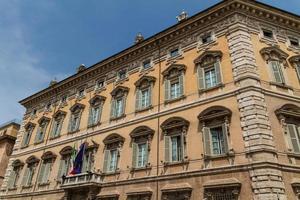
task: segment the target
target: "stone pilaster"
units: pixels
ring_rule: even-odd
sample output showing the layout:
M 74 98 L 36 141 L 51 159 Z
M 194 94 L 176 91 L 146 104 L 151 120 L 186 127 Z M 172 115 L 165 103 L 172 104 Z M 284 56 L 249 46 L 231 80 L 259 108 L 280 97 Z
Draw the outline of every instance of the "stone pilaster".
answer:
M 245 148 L 248 157 L 250 162 L 277 162 L 274 142 L 267 110 L 267 106 L 265 102 L 265 98 L 263 92 L 254 88 L 261 87 L 259 80 L 259 75 L 250 34 L 247 25 L 247 19 L 240 15 L 235 15 L 235 19 L 229 28 L 227 33 L 227 37 L 233 70 L 234 80 L 239 88 L 245 88 L 245 90 L 237 95 L 237 99 L 241 118 L 241 125 Z M 285 195 L 285 187 L 282 178 L 281 171 L 269 168 L 263 168 L 261 169 L 250 169 L 250 177 L 252 184 L 253 195 L 255 200 L 283 200 L 287 199 Z M 250 86 L 255 86 L 252 90 Z

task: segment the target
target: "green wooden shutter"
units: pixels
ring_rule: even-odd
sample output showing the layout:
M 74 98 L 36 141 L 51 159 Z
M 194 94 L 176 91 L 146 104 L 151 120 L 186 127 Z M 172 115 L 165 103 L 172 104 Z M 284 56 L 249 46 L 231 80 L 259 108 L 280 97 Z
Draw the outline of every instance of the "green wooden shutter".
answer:
M 122 115 L 126 114 L 125 113 L 126 101 L 126 97 L 128 96 L 124 95 L 122 98 L 122 105 L 121 103 L 122 107 Z
M 140 92 L 141 94 L 141 90 L 138 88 L 137 87 L 136 94 L 136 100 L 135 104 L 136 110 L 139 110 L 141 106 L 140 107 L 141 101 L 140 100 L 141 96 Z
M 185 154 L 185 141 L 184 143 L 185 137 L 183 133 L 182 132 L 180 136 L 181 138 L 181 160 L 184 160 Z
M 170 136 L 164 136 L 165 148 L 165 162 L 170 162 Z
M 71 113 L 70 120 L 69 118 L 68 132 L 72 132 L 72 124 L 74 119 L 74 115 Z
M 220 63 L 218 60 L 217 63 L 216 61 L 214 65 L 216 76 L 216 83 L 217 85 L 221 83 L 222 81 L 221 74 Z
M 110 151 L 109 150 L 105 150 L 104 157 L 103 167 L 103 171 L 105 174 L 108 170 L 110 162 Z
M 183 81 L 184 77 L 184 73 L 182 71 L 181 73 L 178 78 L 179 78 L 179 89 L 180 95 L 178 96 L 182 96 L 184 93 L 184 79 Z
M 78 120 L 76 124 L 76 129 L 74 130 L 79 130 L 81 121 L 81 118 L 83 110 L 81 110 L 78 116 Z
M 149 100 L 149 105 L 147 106 L 151 106 L 152 104 L 152 94 L 153 90 L 152 92 L 153 82 L 149 87 L 149 98 L 148 102 Z
M 38 183 L 42 183 L 43 182 L 43 178 L 45 171 L 46 163 L 43 162 L 41 166 L 41 167 L 38 178 Z
M 86 152 L 83 157 L 83 160 L 81 170 L 82 173 L 85 173 L 87 169 L 88 156 L 87 152 Z
M 169 100 L 170 98 L 170 81 L 167 79 L 166 78 L 164 82 L 165 88 L 165 100 Z
M 279 64 L 278 61 L 272 61 L 270 62 L 273 74 L 275 81 L 279 83 L 283 83 L 284 82 L 282 78 L 283 78 L 282 76 L 282 72 Z
M 39 126 L 36 133 L 34 142 L 36 143 L 39 142 L 39 138 L 38 137 L 41 131 L 41 127 Z
M 211 145 L 210 132 L 210 128 L 206 127 L 204 127 L 203 130 L 203 137 L 204 147 L 205 155 L 211 155 Z
M 52 128 L 51 129 L 50 134 L 50 138 L 53 138 L 55 135 L 55 131 L 57 128 L 57 124 L 56 119 L 54 119 Z
M 289 134 L 289 138 L 291 143 L 290 143 L 292 148 L 294 151 L 295 152 L 300 152 L 299 144 L 298 141 L 296 133 L 297 134 L 296 130 L 297 132 L 295 125 L 291 124 L 287 124 L 287 130 Z
M 137 153 L 138 149 L 138 145 L 134 142 L 132 144 L 132 167 L 135 168 L 137 167 L 137 161 L 138 151 Z
M 51 169 L 51 165 L 52 163 L 51 162 L 47 162 L 45 165 L 45 168 L 43 176 L 42 183 L 47 183 L 48 181 L 48 180 L 50 173 Z
M 24 172 L 22 182 L 22 186 L 26 186 L 28 182 L 29 169 L 30 168 L 26 167 Z
M 224 153 L 228 153 L 229 149 L 228 137 L 227 126 L 225 122 L 223 125 L 222 123 L 222 130 L 224 141 L 224 145 L 223 143 L 224 147 Z
M 203 67 L 202 69 L 199 65 L 197 68 L 198 78 L 198 84 L 199 90 L 205 89 L 204 73 Z
M 60 122 L 59 123 L 57 132 L 55 136 L 59 136 L 61 133 L 62 125 L 63 127 L 64 118 L 60 119 Z
M 88 122 L 88 126 L 94 125 L 93 124 L 93 107 L 91 106 L 89 110 Z
M 146 163 L 145 161 L 145 165 L 146 167 L 149 161 L 148 160 L 149 154 L 148 156 L 149 152 L 149 143 L 147 140 L 146 145 L 145 150 L 146 148 L 145 153 L 145 159 Z
M 15 170 L 12 170 L 9 178 L 8 182 L 7 186 L 8 184 L 8 188 L 13 188 L 15 185 L 14 184 L 17 174 Z
M 117 115 L 115 113 L 116 111 L 116 100 L 114 99 L 112 99 L 111 106 L 111 118 L 113 118 Z
M 63 159 L 61 159 L 60 162 L 57 175 L 57 180 L 61 180 L 62 176 L 63 174 L 64 176 L 66 166 L 65 165 L 65 160 Z

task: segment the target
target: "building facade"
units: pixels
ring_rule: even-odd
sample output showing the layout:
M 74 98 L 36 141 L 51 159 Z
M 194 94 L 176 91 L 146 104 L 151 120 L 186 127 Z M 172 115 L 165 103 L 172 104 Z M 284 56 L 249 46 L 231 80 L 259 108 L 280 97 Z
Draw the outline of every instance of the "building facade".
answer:
M 215 200 L 283 200 L 300 198 L 300 61 L 300 17 L 295 15 L 252 0 L 225 0 L 189 18 L 182 14 L 177 24 L 145 40 L 139 35 L 133 46 L 88 68 L 80 66 L 76 74 L 58 83 L 53 83 L 47 88 L 21 101 L 26 110 L 1 191 L 1 199 L 53 199 L 158 200 L 194 200 L 198 199 Z M 82 173 L 74 176 L 67 175 L 71 165 L 71 156 L 73 147 L 79 148 L 82 143 L 86 143 Z
M 20 128 L 20 124 L 15 120 L 14 120 L 1 125 L 0 126 L 0 187 L 1 187 L 9 161 L 9 157 L 11 156 L 19 128 Z

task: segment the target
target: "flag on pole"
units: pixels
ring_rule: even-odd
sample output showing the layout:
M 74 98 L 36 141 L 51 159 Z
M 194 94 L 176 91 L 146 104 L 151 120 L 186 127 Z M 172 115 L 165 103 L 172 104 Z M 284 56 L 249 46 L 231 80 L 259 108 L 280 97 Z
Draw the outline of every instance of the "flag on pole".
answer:
M 70 173 L 71 175 L 80 174 L 82 170 L 83 158 L 85 152 L 85 148 L 86 144 L 85 142 L 81 144 L 78 152 L 73 162 L 73 167 Z

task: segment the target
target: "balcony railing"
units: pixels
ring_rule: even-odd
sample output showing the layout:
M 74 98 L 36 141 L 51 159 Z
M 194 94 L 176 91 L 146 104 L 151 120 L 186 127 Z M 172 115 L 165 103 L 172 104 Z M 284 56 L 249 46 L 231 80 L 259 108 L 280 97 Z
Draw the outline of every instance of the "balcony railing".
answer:
M 91 172 L 89 173 L 82 173 L 77 175 L 67 176 L 64 178 L 63 179 L 61 186 L 63 188 L 79 187 L 86 186 L 99 185 L 101 182 L 101 175 L 96 173 L 91 173 Z

